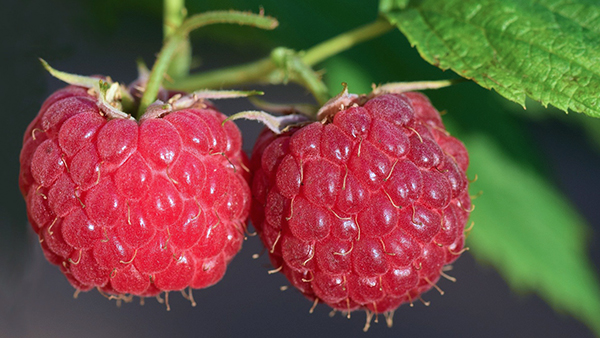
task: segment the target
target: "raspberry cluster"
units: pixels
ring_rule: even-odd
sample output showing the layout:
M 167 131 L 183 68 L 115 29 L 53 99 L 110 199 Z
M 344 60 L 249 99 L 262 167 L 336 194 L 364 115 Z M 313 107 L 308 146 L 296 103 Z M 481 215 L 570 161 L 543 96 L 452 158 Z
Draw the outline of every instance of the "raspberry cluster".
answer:
M 443 267 L 457 259 L 462 252 L 465 238 L 463 232 L 471 207 L 465 172 L 468 165 L 468 155 L 464 145 L 446 131 L 438 112 L 424 95 L 412 92 L 401 94 L 385 94 L 344 107 L 324 121 L 311 123 L 279 135 L 264 130 L 254 148 L 251 161 L 253 202 L 251 219 L 269 253 L 273 266 L 284 274 L 290 282 L 308 298 L 345 312 L 362 309 L 372 313 L 390 313 L 403 303 L 410 302 L 435 286 L 441 275 Z

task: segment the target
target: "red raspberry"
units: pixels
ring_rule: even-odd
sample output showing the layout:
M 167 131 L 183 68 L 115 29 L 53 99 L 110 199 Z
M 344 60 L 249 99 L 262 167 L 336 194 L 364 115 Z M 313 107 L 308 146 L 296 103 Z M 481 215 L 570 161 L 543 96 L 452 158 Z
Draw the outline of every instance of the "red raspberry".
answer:
M 410 302 L 433 287 L 440 277 L 444 266 L 456 260 L 462 251 L 464 242 L 463 232 L 471 207 L 465 172 L 468 165 L 468 154 L 462 143 L 448 134 L 437 111 L 425 96 L 419 93 L 377 95 L 360 106 L 359 101 L 327 118 L 324 122 L 315 122 L 279 135 L 264 130 L 254 148 L 251 161 L 253 201 L 251 219 L 270 254 L 272 264 L 286 276 L 292 284 L 308 298 L 346 312 L 362 308 L 371 316 L 375 313 L 391 313 L 402 303 Z
M 219 281 L 225 272 L 226 266 L 240 249 L 246 220 L 250 209 L 250 192 L 247 181 L 249 175 L 244 170 L 247 159 L 241 148 L 241 134 L 231 121 L 220 126 L 225 117 L 212 106 L 203 104 L 171 112 L 159 117 L 149 117 L 139 122 L 129 118 L 109 118 L 99 106 L 96 98 L 83 87 L 69 86 L 54 93 L 49 97 L 25 133 L 21 156 L 20 189 L 26 201 L 29 220 L 49 261 L 58 266 L 76 289 L 85 291 L 95 287 L 103 292 L 123 298 L 125 294 L 141 296 L 153 296 L 165 291 L 207 287 Z

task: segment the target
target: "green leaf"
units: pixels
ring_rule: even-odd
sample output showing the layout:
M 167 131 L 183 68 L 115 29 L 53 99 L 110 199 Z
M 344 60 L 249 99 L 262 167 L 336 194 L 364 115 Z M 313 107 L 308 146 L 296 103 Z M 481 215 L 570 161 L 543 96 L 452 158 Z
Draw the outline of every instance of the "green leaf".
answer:
M 403 32 L 425 60 L 443 69 L 451 69 L 463 77 L 472 79 L 485 88 L 494 89 L 503 96 L 524 106 L 527 95 L 545 105 L 551 104 L 564 111 L 570 109 L 595 117 L 600 117 L 600 38 L 600 3 L 581 0 L 423 0 L 411 2 L 406 9 L 387 12 L 385 16 Z
M 556 309 L 569 313 L 585 323 L 600 335 L 600 283 L 592 265 L 586 255 L 586 237 L 588 230 L 585 223 L 563 197 L 533 171 L 527 169 L 504 154 L 492 140 L 485 136 L 472 136 L 465 139 L 471 158 L 470 176 L 478 175 L 479 179 L 471 185 L 472 193 L 484 192 L 474 202 L 476 207 L 471 218 L 476 223 L 467 242 L 476 258 L 494 264 L 514 289 L 537 293 Z

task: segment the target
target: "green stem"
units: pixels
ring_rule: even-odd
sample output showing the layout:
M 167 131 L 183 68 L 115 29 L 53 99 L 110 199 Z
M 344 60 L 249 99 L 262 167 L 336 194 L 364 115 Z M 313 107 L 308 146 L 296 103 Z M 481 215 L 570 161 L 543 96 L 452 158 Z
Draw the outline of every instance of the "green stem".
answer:
M 285 83 L 289 80 L 297 83 L 310 90 L 310 91 L 319 104 L 322 105 L 329 100 L 328 88 L 322 80 L 320 75 L 315 72 L 310 65 L 306 64 L 298 53 L 293 50 L 281 47 L 280 47 L 273 50 L 271 54 L 271 60 L 277 67 L 283 75 L 279 77 L 281 82 Z
M 328 101 L 330 97 L 328 88 L 322 80 L 320 76 L 309 66 L 300 59 L 292 61 L 295 63 L 294 67 L 297 72 L 297 81 L 305 87 L 309 89 L 314 97 L 320 105 L 324 104 Z
M 185 37 L 175 33 L 168 41 L 161 50 L 155 63 L 154 64 L 143 95 L 141 100 L 136 119 L 139 119 L 143 114 L 148 106 L 156 100 L 161 84 L 171 59 L 177 48 L 180 42 L 184 41 Z
M 281 83 L 282 77 L 273 77 L 271 73 L 277 69 L 277 65 L 274 62 L 271 57 L 242 65 L 201 73 L 203 74 L 192 75 L 180 80 L 169 86 L 168 88 L 185 91 L 192 91 L 203 88 L 217 88 L 253 82 L 265 82 L 271 79 L 276 79 L 273 84 Z M 311 48 L 299 56 L 306 65 L 312 66 L 330 57 L 346 50 L 360 43 L 377 37 L 391 30 L 394 26 L 385 20 L 380 19 L 373 22 L 325 41 Z
M 184 20 L 185 16 L 185 0 L 164 0 L 163 4 L 164 8 L 163 19 L 163 32 L 165 40 L 175 33 L 178 27 L 180 27 Z
M 205 72 L 199 75 L 194 75 L 178 80 L 173 84 L 168 85 L 168 88 L 182 91 L 191 92 L 200 89 L 232 87 L 230 86 L 254 82 L 258 81 L 261 82 L 263 77 L 268 74 L 277 69 L 276 65 L 268 58 L 241 65 Z
M 207 12 L 193 16 L 184 22 L 177 31 L 180 32 L 182 31 L 186 34 L 195 29 L 212 24 L 223 23 L 227 23 L 252 26 L 263 29 L 271 30 L 277 27 L 279 23 L 277 20 L 271 17 L 260 14 L 255 14 L 247 12 L 231 11 L 213 11 L 211 12 Z
M 328 58 L 346 50 L 358 44 L 369 40 L 379 36 L 391 30 L 394 26 L 390 24 L 387 20 L 379 19 L 372 23 L 362 26 L 350 31 L 339 35 L 331 39 L 325 41 L 313 47 L 306 51 L 302 58 L 305 63 L 312 66 Z
M 273 18 L 250 13 L 231 11 L 213 11 L 192 16 L 183 22 L 167 40 L 163 46 L 153 67 L 143 96 L 141 100 L 137 116 L 138 119 L 145 111 L 147 107 L 155 101 L 159 90 L 171 60 L 178 48 L 180 44 L 188 38 L 188 34 L 193 30 L 207 25 L 221 23 L 232 23 L 242 25 L 248 25 L 266 29 L 274 29 L 279 23 Z
M 164 7 L 163 22 L 163 32 L 165 41 L 174 34 L 177 29 L 183 23 L 186 16 L 185 0 L 164 0 L 163 3 Z M 171 61 L 167 70 L 167 74 L 174 79 L 183 78 L 189 75 L 189 71 L 191 66 L 192 55 L 191 48 L 191 44 L 188 37 L 180 44 Z

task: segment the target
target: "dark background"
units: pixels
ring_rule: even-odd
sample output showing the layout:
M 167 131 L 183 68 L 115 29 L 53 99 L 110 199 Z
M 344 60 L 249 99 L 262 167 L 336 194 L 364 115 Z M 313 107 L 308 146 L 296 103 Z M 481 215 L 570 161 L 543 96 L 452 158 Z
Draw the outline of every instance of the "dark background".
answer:
M 423 297 L 432 302 L 429 308 L 417 302 L 413 308 L 403 305 L 396 311 L 393 329 L 386 328 L 383 318 L 364 335 L 361 330 L 366 316 L 361 312 L 353 313 L 350 321 L 339 314 L 330 319 L 326 305 L 319 305 L 311 316 L 308 311 L 312 304 L 294 290 L 280 291 L 279 287 L 287 284 L 283 276 L 266 274 L 270 267 L 266 255 L 254 260 L 251 256 L 262 251 L 259 238 L 249 238 L 230 266 L 223 280 L 211 288 L 193 292 L 198 305 L 193 307 L 177 293 L 170 293 L 171 312 L 152 298 L 140 307 L 137 299 L 120 307 L 94 291 L 81 294 L 73 300 L 73 289 L 58 270 L 45 261 L 35 237 L 27 223 L 25 205 L 18 189 L 19 154 L 24 130 L 46 97 L 64 84 L 44 71 L 36 57 L 44 57 L 54 68 L 78 74 L 106 74 L 121 82 L 129 82 L 136 78 L 135 59 L 142 56 L 150 65 L 161 46 L 160 2 L 148 2 L 150 7 L 137 11 L 125 8 L 122 14 L 112 14 L 114 1 L 85 3 L 73 0 L 3 0 L 1 17 L 2 41 L 0 90 L 3 122 L 0 126 L 2 172 L 0 185 L 0 337 L 279 337 L 350 337 L 354 336 L 401 337 L 593 337 L 584 325 L 565 315 L 558 314 L 535 295 L 521 295 L 513 293 L 493 268 L 477 263 L 471 254 L 467 253 L 457 261 L 451 274 L 459 280 L 456 284 L 443 280 L 438 284 L 447 293 L 442 297 L 433 290 Z M 564 124 L 555 119 L 527 123 L 532 141 L 546 160 L 541 164 L 550 177 L 596 230 L 590 239 L 592 259 L 598 268 L 600 260 L 598 240 L 600 211 L 597 205 L 600 200 L 600 156 L 578 127 Z M 202 69 L 248 61 L 264 56 L 273 45 L 258 46 L 220 43 L 206 34 L 198 34 L 194 40 L 194 50 L 202 56 Z M 311 100 L 304 90 L 293 86 L 253 87 L 267 90 L 266 99 L 283 102 Z M 239 122 L 244 135 L 244 149 L 249 152 L 261 127 L 252 122 Z M 245 99 L 217 103 L 226 115 L 252 107 Z M 464 90 L 479 90 L 476 85 L 465 85 Z M 444 103 L 432 99 L 438 107 Z

